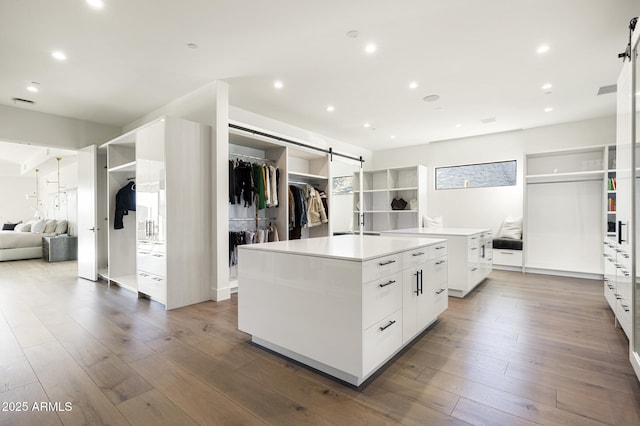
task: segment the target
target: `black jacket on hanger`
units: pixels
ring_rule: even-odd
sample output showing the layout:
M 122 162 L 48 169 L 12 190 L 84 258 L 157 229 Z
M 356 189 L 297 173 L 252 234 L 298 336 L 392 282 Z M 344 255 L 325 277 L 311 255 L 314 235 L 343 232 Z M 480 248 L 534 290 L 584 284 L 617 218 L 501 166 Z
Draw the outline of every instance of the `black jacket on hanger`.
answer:
M 135 182 L 131 181 L 116 193 L 115 206 L 115 210 L 114 229 L 123 229 L 123 216 L 128 214 L 128 211 L 135 211 L 136 209 Z

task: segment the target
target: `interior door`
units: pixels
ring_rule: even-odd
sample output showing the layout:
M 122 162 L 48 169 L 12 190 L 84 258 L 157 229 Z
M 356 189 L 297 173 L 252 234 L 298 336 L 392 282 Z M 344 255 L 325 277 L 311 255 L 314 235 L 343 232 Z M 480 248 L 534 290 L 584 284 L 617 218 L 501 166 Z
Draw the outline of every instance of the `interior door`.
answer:
M 97 185 L 97 149 L 95 145 L 91 145 L 78 151 L 78 231 L 78 276 L 92 281 L 97 281 L 97 197 L 96 191 Z

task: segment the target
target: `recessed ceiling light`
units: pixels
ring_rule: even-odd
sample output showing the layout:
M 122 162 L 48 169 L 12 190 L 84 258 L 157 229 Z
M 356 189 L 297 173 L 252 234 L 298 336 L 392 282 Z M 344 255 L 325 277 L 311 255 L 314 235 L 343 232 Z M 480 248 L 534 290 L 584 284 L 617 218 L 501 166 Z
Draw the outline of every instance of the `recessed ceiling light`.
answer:
M 409 87 L 410 89 L 414 89 L 418 87 L 418 86 L 417 82 L 414 81 L 409 84 Z
M 53 51 L 51 54 L 53 58 L 59 61 L 63 61 L 67 59 L 67 56 L 61 51 Z
M 544 90 L 548 90 L 552 88 L 553 87 L 552 84 L 548 83 L 546 83 L 540 87 Z
M 553 108 L 552 107 L 548 107 L 544 109 L 544 112 L 549 112 L 553 111 Z
M 187 47 L 192 49 L 196 49 L 200 46 L 198 44 L 194 43 L 189 43 L 188 42 Z
M 390 139 L 392 139 L 392 140 L 396 138 L 396 136 L 394 135 L 390 135 Z
M 370 54 L 373 53 L 377 50 L 377 46 L 373 43 L 368 43 L 365 48 L 365 52 Z
M 428 95 L 423 98 L 423 101 L 428 102 L 434 102 L 440 99 L 440 96 L 436 94 L 430 94 L 432 95 Z
M 444 111 L 444 108 L 442 107 L 439 107 L 435 108 L 436 113 L 437 112 L 441 112 Z
M 37 82 L 32 82 L 28 82 L 28 83 L 25 89 L 33 93 L 37 93 L 39 90 L 39 83 Z
M 332 105 L 328 105 L 326 108 L 327 111 L 329 112 L 333 112 L 335 109 L 336 108 Z
M 86 0 L 86 3 L 90 5 L 92 7 L 96 9 L 102 9 L 104 6 L 104 4 L 102 0 Z
M 370 123 L 364 123 L 363 127 L 364 126 L 366 128 L 367 128 L 371 127 Z
M 548 52 L 550 49 L 549 45 L 543 44 L 545 45 L 540 45 L 536 50 L 536 51 L 538 54 L 542 54 Z
M 462 124 L 459 124 L 459 123 L 454 126 L 457 128 L 461 128 L 462 126 Z
M 276 80 L 274 83 L 274 88 L 278 89 L 282 89 L 283 87 L 283 82 L 279 80 Z
M 346 35 L 347 37 L 352 38 L 357 38 L 359 36 L 359 32 L 356 30 L 351 30 L 346 33 Z

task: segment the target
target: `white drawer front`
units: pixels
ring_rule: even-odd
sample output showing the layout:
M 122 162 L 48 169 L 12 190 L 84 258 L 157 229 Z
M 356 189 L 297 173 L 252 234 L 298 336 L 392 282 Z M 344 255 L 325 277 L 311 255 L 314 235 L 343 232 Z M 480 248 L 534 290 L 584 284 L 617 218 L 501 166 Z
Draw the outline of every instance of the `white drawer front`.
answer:
M 518 267 L 522 267 L 522 250 L 493 249 L 492 255 L 493 259 L 493 264 L 497 265 L 501 265 Z
M 363 281 L 367 282 L 390 275 L 402 269 L 402 253 L 383 257 L 364 262 L 363 267 Z
M 366 283 L 363 289 L 363 328 L 364 330 L 397 310 L 402 308 L 402 271 L 395 274 Z
M 611 283 L 605 280 L 604 283 L 604 295 L 611 309 L 615 312 L 616 306 L 615 288 L 614 284 Z
M 442 242 L 428 247 L 429 259 L 433 259 L 448 255 L 447 254 L 447 246 L 446 242 Z
M 138 291 L 147 295 L 153 299 L 161 302 L 162 303 L 166 303 L 166 277 L 160 276 L 143 271 L 138 271 L 137 279 Z
M 429 257 L 429 247 L 425 247 L 418 249 L 409 251 L 403 253 L 402 264 L 403 264 L 403 268 L 407 268 L 413 266 L 423 263 L 427 261 Z
M 446 284 L 439 286 L 437 286 L 431 290 L 435 293 L 433 294 L 434 300 L 434 315 L 438 316 L 448 308 L 448 290 Z
M 402 311 L 398 310 L 370 327 L 364 331 L 363 340 L 363 372 L 365 376 L 378 366 L 402 346 Z
M 137 258 L 137 269 L 142 270 L 153 273 L 157 275 L 166 275 L 166 254 L 162 252 L 147 251 L 147 250 L 138 247 Z
M 625 299 L 621 299 L 617 301 L 616 314 L 620 325 L 628 337 L 631 337 L 632 316 L 629 302 Z

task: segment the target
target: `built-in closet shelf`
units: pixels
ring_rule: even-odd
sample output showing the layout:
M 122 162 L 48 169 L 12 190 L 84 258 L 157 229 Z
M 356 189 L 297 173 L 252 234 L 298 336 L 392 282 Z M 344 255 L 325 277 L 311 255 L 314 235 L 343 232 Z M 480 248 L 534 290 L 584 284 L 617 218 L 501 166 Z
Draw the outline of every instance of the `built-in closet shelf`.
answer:
M 288 172 L 288 176 L 290 180 L 314 181 L 327 181 L 329 177 L 317 175 L 305 173 L 295 172 Z
M 366 210 L 362 212 L 365 213 L 412 213 L 418 213 L 418 210 Z M 354 213 L 359 213 L 359 211 L 355 210 Z
M 367 190 L 363 190 L 363 193 L 373 193 L 382 192 L 386 192 L 389 190 L 385 189 L 371 189 Z
M 137 291 L 137 277 L 136 273 L 131 275 L 126 275 L 113 277 L 109 277 L 109 280 L 118 284 L 122 286 L 134 290 L 132 291 Z
M 109 172 L 135 172 L 136 170 L 136 161 L 132 161 L 132 162 L 127 163 L 117 166 L 108 169 Z
M 604 170 L 597 170 L 595 171 L 567 172 L 563 173 L 557 173 L 533 175 L 526 175 L 526 183 L 538 183 L 565 182 L 570 182 L 584 180 L 598 180 L 604 178 Z

